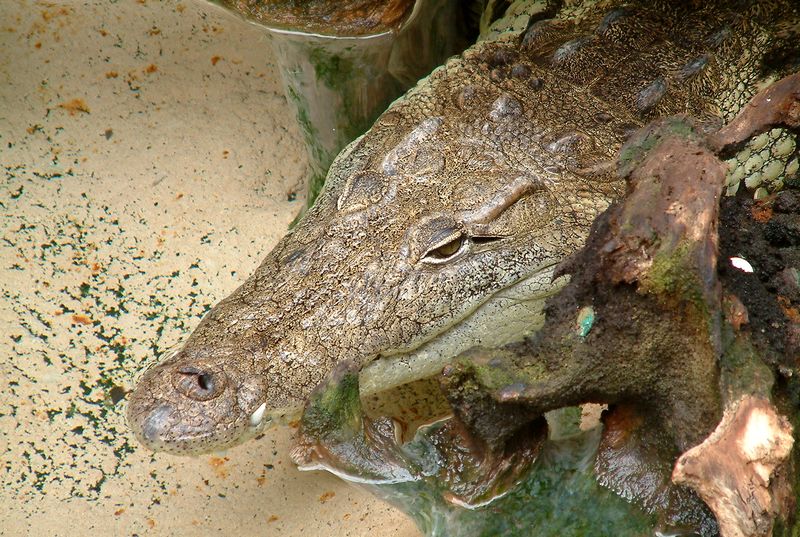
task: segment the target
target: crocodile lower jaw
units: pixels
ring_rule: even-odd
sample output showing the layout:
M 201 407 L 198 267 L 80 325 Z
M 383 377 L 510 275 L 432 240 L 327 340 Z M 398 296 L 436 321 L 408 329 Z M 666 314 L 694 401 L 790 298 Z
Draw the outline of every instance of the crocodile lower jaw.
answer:
M 567 284 L 566 276 L 551 282 L 555 264 L 541 268 L 526 278 L 493 294 L 469 315 L 443 332 L 410 351 L 394 353 L 380 357 L 363 368 L 360 375 L 360 389 L 362 396 L 380 392 L 404 384 L 436 375 L 455 357 L 465 350 L 478 345 L 493 347 L 520 340 L 541 327 L 544 321 L 544 304 L 546 299 Z

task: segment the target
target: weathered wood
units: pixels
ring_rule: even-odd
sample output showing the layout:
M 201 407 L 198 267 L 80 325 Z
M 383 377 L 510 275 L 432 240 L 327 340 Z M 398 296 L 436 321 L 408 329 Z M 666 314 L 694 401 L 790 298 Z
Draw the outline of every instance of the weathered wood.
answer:
M 701 444 L 684 453 L 677 461 L 672 477 L 674 482 L 692 486 L 715 513 L 723 537 L 767 537 L 772 535 L 775 519 L 793 511 L 796 506 L 792 485 L 793 479 L 790 455 L 794 442 L 792 426 L 768 400 L 751 396 L 746 396 L 726 408 L 724 417 L 715 431 Z

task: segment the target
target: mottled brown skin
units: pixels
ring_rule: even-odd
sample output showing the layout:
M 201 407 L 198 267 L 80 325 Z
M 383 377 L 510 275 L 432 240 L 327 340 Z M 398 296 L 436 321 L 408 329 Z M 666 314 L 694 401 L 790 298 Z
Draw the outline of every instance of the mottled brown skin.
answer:
M 304 219 L 273 250 L 258 269 L 241 287 L 211 310 L 179 351 L 146 372 L 130 397 L 129 420 L 136 435 L 150 448 L 180 453 L 226 448 L 256 433 L 269 420 L 250 420 L 263 403 L 267 416 L 298 409 L 310 392 L 343 359 L 363 365 L 420 347 L 466 319 L 475 308 L 521 280 L 540 275 L 543 283 L 530 291 L 534 295 L 548 292 L 551 267 L 581 246 L 595 217 L 624 188 L 612 167 L 621 144 L 631 131 L 656 117 L 686 112 L 715 126 L 730 118 L 770 74 L 761 62 L 774 45 L 774 19 L 799 21 L 797 11 L 782 2 L 759 7 L 748 1 L 729 9 L 708 1 L 697 11 L 684 6 L 684 2 L 619 2 L 602 2 L 582 10 L 570 8 L 552 20 L 534 20 L 525 33 L 476 44 L 460 58 L 452 59 L 389 108 L 366 134 L 346 148 L 331 167 L 323 193 Z M 488 334 L 507 321 L 499 317 L 483 327 Z

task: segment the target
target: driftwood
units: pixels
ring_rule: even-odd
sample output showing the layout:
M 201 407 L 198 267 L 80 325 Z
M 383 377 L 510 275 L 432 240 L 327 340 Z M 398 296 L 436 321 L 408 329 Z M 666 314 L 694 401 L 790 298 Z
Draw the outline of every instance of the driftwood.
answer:
M 531 339 L 499 349 L 476 348 L 464 354 L 442 373 L 441 386 L 456 416 L 418 433 L 413 450 L 396 439 L 389 421 L 365 419 L 358 404 L 356 374 L 344 368 L 312 398 L 303 420 L 296 460 L 307 467 L 324 466 L 343 474 L 365 476 L 377 483 L 429 478 L 449 503 L 476 505 L 507 489 L 529 471 L 547 434 L 541 417 L 549 411 L 587 403 L 608 404 L 594 465 L 596 481 L 657 517 L 661 528 L 691 527 L 703 535 L 770 536 L 776 528 L 788 536 L 795 525 L 796 466 L 792 458 L 793 430 L 788 418 L 797 419 L 797 377 L 800 292 L 795 269 L 783 268 L 758 307 L 747 308 L 754 296 L 741 297 L 739 278 L 727 257 L 720 259 L 718 230 L 726 167 L 720 160 L 756 134 L 777 126 L 796 128 L 800 119 L 800 75 L 793 75 L 766 89 L 727 127 L 709 137 L 688 118 L 668 118 L 650 126 L 633 136 L 621 151 L 619 173 L 628 179 L 628 194 L 597 219 L 584 249 L 560 267 L 557 274 L 571 274 L 570 284 L 548 301 L 546 326 Z M 751 218 L 771 218 L 773 209 L 800 223 L 792 208 L 800 203 L 793 192 L 754 205 Z M 767 337 L 754 332 L 766 312 L 785 322 Z M 437 471 L 426 470 L 419 446 L 426 445 L 435 453 Z M 349 384 L 349 396 L 341 398 L 343 384 Z
M 684 453 L 677 461 L 672 478 L 675 483 L 688 485 L 695 489 L 716 515 L 722 534 L 726 537 L 771 536 L 774 519 L 786 516 L 786 509 L 793 506 L 791 479 L 787 462 L 793 446 L 792 428 L 787 419 L 779 415 L 773 405 L 767 400 L 747 395 L 727 408 L 724 417 L 715 431 L 701 444 Z

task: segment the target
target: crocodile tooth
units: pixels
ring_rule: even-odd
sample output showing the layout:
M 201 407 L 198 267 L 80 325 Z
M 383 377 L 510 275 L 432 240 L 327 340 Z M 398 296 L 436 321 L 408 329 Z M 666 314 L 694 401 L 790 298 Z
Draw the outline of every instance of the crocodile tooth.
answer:
M 262 421 L 265 413 L 266 407 L 266 403 L 262 403 L 250 416 L 250 421 L 251 425 L 255 427 L 259 425 Z

